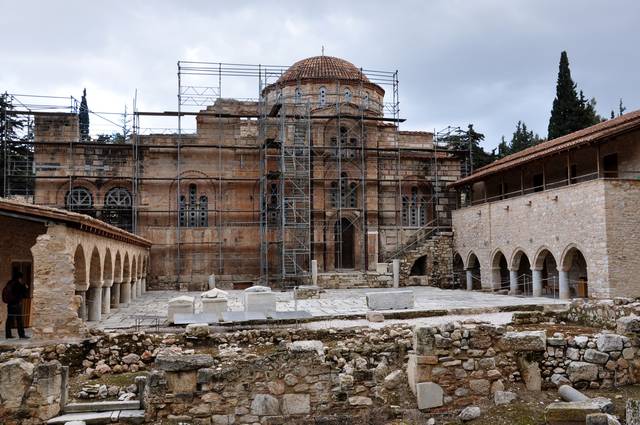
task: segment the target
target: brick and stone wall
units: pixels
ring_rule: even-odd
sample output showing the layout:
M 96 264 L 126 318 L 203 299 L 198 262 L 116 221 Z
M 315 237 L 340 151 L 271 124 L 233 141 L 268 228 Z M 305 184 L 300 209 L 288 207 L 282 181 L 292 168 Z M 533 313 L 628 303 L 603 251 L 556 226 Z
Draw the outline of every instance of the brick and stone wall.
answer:
M 495 288 L 500 286 L 496 276 L 493 260 L 498 251 L 504 254 L 510 267 L 517 252 L 524 252 L 532 266 L 541 252 L 546 249 L 553 255 L 557 265 L 561 267 L 569 249 L 575 247 L 585 256 L 587 266 L 589 296 L 605 298 L 611 296 L 627 296 L 638 291 L 635 277 L 640 271 L 637 258 L 630 253 L 637 250 L 638 239 L 636 233 L 638 226 L 637 210 L 639 187 L 638 182 L 601 180 L 595 180 L 557 189 L 460 209 L 453 212 L 454 246 L 468 268 L 471 254 L 475 254 L 479 260 L 482 288 Z
M 475 397 L 493 397 L 499 391 L 510 389 L 516 382 L 523 382 L 529 391 L 555 388 L 563 384 L 569 384 L 577 388 L 607 388 L 640 382 L 640 359 L 637 355 L 638 347 L 635 339 L 612 333 L 582 334 L 555 332 L 549 337 L 545 330 L 519 331 L 501 326 L 449 323 L 438 327 L 422 326 L 414 330 L 414 352 L 410 354 L 407 372 L 410 385 L 417 397 L 419 406 L 434 407 L 445 405 L 464 406 L 472 403 Z M 443 395 L 435 401 L 431 395 L 434 388 Z

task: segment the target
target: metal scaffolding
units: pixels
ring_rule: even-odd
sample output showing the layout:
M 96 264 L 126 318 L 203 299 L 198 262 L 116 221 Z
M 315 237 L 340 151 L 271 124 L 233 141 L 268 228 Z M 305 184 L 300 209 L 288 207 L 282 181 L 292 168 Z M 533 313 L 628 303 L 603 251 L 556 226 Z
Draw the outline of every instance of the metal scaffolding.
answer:
M 132 113 L 91 113 L 92 121 L 108 124 L 110 132 L 123 135 L 117 140 L 49 140 L 36 142 L 33 136 L 33 117 L 42 114 L 78 114 L 78 101 L 73 98 L 55 98 L 28 103 L 23 96 L 11 96 L 15 110 L 2 109 L 3 118 L 11 114 L 27 117 L 26 135 L 2 134 L 3 160 L 3 194 L 24 197 L 26 201 L 78 210 L 152 239 L 161 231 L 175 232 L 175 241 L 158 237 L 152 248 L 174 264 L 173 282 L 177 287 L 191 282 L 195 274 L 224 275 L 247 264 L 259 264 L 260 282 L 286 287 L 308 280 L 312 259 L 324 258 L 325 269 L 344 271 L 369 269 L 369 225 L 395 235 L 396 250 L 378 253 L 382 261 L 408 241 L 405 233 L 438 226 L 435 206 L 444 186 L 438 182 L 438 155 L 449 149 L 437 133 L 433 146 L 403 146 L 400 142 L 400 111 L 398 71 L 360 70 L 360 78 L 347 87 L 342 79 L 327 79 L 324 104 L 318 105 L 313 93 L 302 93 L 300 80 L 295 91 L 285 90 L 278 82 L 289 66 L 181 61 L 177 62 L 177 111 L 140 111 L 138 93 L 134 96 Z M 414 215 L 423 208 L 430 220 L 409 220 L 406 187 L 424 184 L 425 179 L 414 174 L 434 176 L 433 191 L 415 206 Z M 254 229 L 260 245 L 256 255 L 230 255 L 234 248 L 233 231 L 247 227 Z M 118 181 L 109 187 L 126 189 L 131 195 L 127 202 L 125 190 L 114 194 L 107 204 L 106 195 L 76 190 L 106 181 Z M 239 120 L 256 129 L 251 143 L 238 143 L 232 128 Z M 54 164 L 33 160 L 36 148 L 43 154 L 66 150 L 66 162 Z M 257 198 L 240 202 L 230 197 L 231 185 L 257 189 Z M 389 99 L 373 106 L 364 84 L 373 84 L 383 88 Z M 155 157 L 171 158 L 162 174 L 150 174 L 145 163 Z M 166 207 L 159 206 L 149 194 L 162 185 L 172 193 Z M 64 206 L 49 191 L 58 191 L 61 181 L 67 184 Z M 418 170 L 404 168 L 409 160 L 432 164 Z M 243 161 L 256 158 L 259 169 L 243 171 Z M 194 133 L 194 120 L 206 123 L 207 134 Z M 389 137 L 383 145 L 373 142 L 382 128 Z M 383 164 L 387 174 L 382 178 L 379 170 L 368 169 L 373 164 Z M 225 110 L 225 101 L 238 102 L 239 110 Z M 211 190 L 191 192 L 191 181 Z M 112 166 L 120 158 L 126 174 Z M 27 146 L 26 155 L 15 153 L 18 146 Z M 354 234 L 350 247 L 342 234 Z M 370 192 L 378 196 L 373 211 Z M 148 124 L 160 119 L 161 127 Z M 351 259 L 345 252 L 356 252 Z

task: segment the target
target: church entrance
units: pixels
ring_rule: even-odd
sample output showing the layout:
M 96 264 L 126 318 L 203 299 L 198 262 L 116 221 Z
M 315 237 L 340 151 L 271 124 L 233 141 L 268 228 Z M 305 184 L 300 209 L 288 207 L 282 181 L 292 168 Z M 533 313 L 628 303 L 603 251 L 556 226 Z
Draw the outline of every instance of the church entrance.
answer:
M 354 245 L 355 229 L 353 224 L 348 218 L 343 218 L 339 221 L 335 223 L 335 269 L 352 269 L 355 267 L 354 254 Z

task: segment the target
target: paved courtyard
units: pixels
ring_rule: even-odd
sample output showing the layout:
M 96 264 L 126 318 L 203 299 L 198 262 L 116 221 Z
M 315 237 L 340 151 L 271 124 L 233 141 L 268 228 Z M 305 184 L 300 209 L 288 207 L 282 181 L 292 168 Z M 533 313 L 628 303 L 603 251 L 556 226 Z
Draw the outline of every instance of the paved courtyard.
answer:
M 488 313 L 494 308 L 506 306 L 560 304 L 565 302 L 549 298 L 510 296 L 479 292 L 471 292 L 460 290 L 447 290 L 431 287 L 401 288 L 414 290 L 415 302 L 415 309 L 402 311 L 419 311 L 447 310 L 451 315 L 470 315 Z M 277 292 L 277 311 L 306 310 L 316 319 L 347 318 L 351 316 L 364 315 L 368 311 L 365 298 L 366 292 L 389 291 L 389 289 L 377 289 L 365 288 L 359 289 L 327 290 L 317 298 L 294 301 L 292 292 Z M 188 295 L 196 297 L 196 312 L 201 311 L 200 292 L 156 291 L 149 291 L 125 308 L 121 308 L 103 316 L 103 319 L 95 326 L 104 329 L 130 328 L 136 325 L 136 316 L 156 316 L 164 320 L 167 315 L 167 304 L 170 299 L 180 295 Z M 242 290 L 229 290 L 228 304 L 231 311 L 243 311 L 242 299 Z

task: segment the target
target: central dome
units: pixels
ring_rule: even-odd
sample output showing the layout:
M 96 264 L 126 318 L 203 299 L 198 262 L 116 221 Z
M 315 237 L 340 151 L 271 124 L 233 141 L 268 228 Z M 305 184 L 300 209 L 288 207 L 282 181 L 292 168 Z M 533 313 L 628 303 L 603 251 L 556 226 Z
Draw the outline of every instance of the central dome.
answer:
M 369 79 L 354 65 L 346 60 L 330 56 L 316 56 L 301 60 L 295 63 L 277 80 L 276 84 L 286 85 L 289 83 L 311 79 L 340 80 L 361 81 L 369 83 Z

